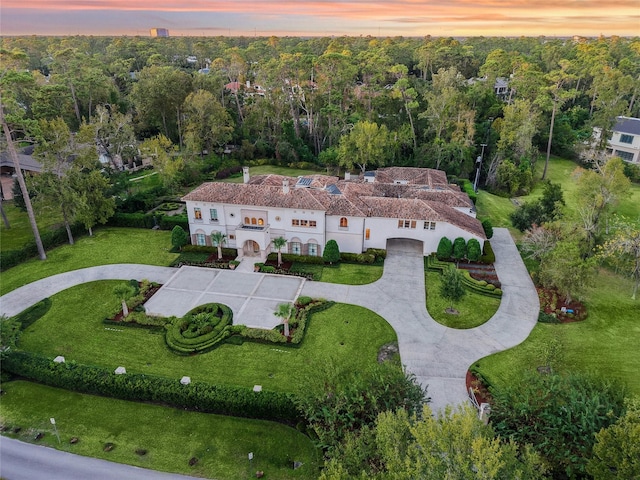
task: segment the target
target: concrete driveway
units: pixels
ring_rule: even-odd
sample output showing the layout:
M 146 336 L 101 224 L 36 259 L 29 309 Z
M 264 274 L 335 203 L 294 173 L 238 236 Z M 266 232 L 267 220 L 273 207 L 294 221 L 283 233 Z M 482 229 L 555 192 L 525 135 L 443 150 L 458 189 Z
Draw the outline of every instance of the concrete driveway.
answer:
M 420 246 L 411 241 L 398 240 L 390 242 L 383 275 L 377 282 L 362 286 L 349 286 L 306 281 L 292 277 L 190 267 L 175 268 L 140 265 L 106 265 L 63 273 L 29 284 L 0 297 L 0 314 L 12 316 L 39 301 L 72 286 L 91 281 L 113 279 L 148 279 L 165 285 L 145 306 L 150 314 L 181 316 L 194 307 L 203 303 L 220 302 L 229 305 L 234 312 L 234 322 L 268 329 L 279 322 L 272 314 L 278 303 L 293 301 L 299 294 L 363 306 L 379 314 L 391 324 L 397 333 L 402 362 L 423 386 L 427 386 L 433 410 L 437 411 L 448 405 L 466 402 L 465 378 L 468 367 L 482 357 L 514 346 L 524 341 L 536 323 L 539 307 L 536 291 L 508 230 L 497 228 L 491 242 L 496 255 L 495 267 L 502 284 L 503 298 L 496 315 L 480 327 L 467 330 L 457 330 L 442 326 L 432 319 L 426 309 L 423 259 Z

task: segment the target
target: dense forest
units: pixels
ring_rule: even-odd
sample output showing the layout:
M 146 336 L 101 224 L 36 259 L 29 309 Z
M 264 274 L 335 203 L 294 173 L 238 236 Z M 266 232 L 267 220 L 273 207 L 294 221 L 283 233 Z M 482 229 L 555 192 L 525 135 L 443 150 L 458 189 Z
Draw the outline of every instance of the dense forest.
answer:
M 510 194 L 526 193 L 532 185 L 532 167 L 541 152 L 574 158 L 597 155 L 598 148 L 583 151 L 594 126 L 609 132 L 618 115 L 639 116 L 640 40 L 619 37 L 559 39 L 551 38 L 386 38 L 364 37 L 313 38 L 190 37 L 168 38 L 119 37 L 32 37 L 2 38 L 2 91 L 6 118 L 40 122 L 40 135 L 44 124 L 61 118 L 72 133 L 90 125 L 102 154 L 126 164 L 134 161 L 146 139 L 149 150 L 180 150 L 182 164 L 166 171 L 179 171 L 209 154 L 227 152 L 226 161 L 246 162 L 266 158 L 283 165 L 311 163 L 330 168 L 338 166 L 410 165 L 443 169 L 451 176 L 474 177 L 476 158 L 484 157 L 481 185 Z M 370 146 L 364 153 L 361 144 Z

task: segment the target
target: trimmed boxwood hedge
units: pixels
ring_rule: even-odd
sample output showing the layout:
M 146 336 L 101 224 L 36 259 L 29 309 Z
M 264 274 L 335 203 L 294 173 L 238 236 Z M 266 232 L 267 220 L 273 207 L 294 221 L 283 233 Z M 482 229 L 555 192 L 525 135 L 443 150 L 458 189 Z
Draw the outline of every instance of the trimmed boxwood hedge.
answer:
M 323 265 L 325 260 L 320 256 L 298 255 L 294 254 L 290 254 L 282 253 L 282 261 L 286 263 L 291 263 L 295 262 L 312 264 L 316 264 Z M 268 255 L 268 260 L 273 262 L 277 262 L 278 258 L 278 253 L 273 252 Z
M 3 370 L 22 377 L 51 386 L 84 393 L 102 395 L 126 400 L 157 403 L 197 411 L 242 417 L 277 421 L 289 424 L 294 424 L 302 419 L 290 394 L 269 391 L 253 392 L 252 388 L 211 384 L 204 382 L 193 382 L 188 385 L 183 385 L 176 379 L 144 374 L 114 374 L 115 369 L 79 364 L 72 361 L 65 363 L 55 363 L 49 358 L 29 352 L 14 350 L 9 353 L 1 365 Z
M 24 262 L 29 259 L 37 256 L 38 252 L 35 240 L 29 240 L 21 249 L 4 251 L 0 252 L 0 272 Z M 67 230 L 63 226 L 56 229 L 48 231 L 41 231 L 40 235 L 44 250 L 48 250 L 68 242 Z M 72 234 L 76 239 L 88 232 L 81 223 L 77 222 L 70 226 Z
M 165 341 L 168 347 L 176 353 L 184 355 L 209 351 L 224 341 L 227 337 L 231 335 L 230 328 L 232 321 L 233 314 L 231 309 L 227 305 L 216 303 L 211 303 L 196 307 L 189 312 L 182 318 L 174 318 L 171 323 L 166 325 Z M 192 322 L 194 317 L 199 314 L 208 314 L 212 320 L 207 327 L 212 327 L 209 332 L 190 338 L 184 335 L 187 328 Z
M 461 270 L 462 276 L 462 283 L 469 290 L 479 294 L 491 297 L 501 298 L 502 294 L 502 290 L 495 287 L 495 286 L 484 281 L 479 281 L 471 277 L 470 273 L 466 270 Z M 442 273 L 451 263 L 438 260 L 434 254 L 430 256 L 425 257 L 425 268 Z

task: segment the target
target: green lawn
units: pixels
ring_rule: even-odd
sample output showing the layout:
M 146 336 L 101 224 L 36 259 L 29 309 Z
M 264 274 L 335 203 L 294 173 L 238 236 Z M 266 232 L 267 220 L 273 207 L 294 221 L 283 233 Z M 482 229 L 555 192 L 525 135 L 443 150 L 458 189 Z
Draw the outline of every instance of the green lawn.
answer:
M 467 291 L 464 297 L 453 306 L 460 313 L 456 315 L 446 313 L 445 309 L 449 308 L 451 303 L 440 296 L 441 273 L 428 270 L 425 274 L 426 296 L 427 309 L 432 318 L 442 325 L 453 328 L 466 329 L 478 326 L 489 320 L 496 312 L 500 304 L 500 299 L 487 297 L 473 292 Z
M 378 265 L 341 263 L 333 266 L 328 266 L 296 263 L 294 267 L 296 271 L 310 273 L 314 274 L 314 280 L 330 283 L 352 285 L 362 285 L 372 283 L 378 280 L 382 275 L 384 266 Z
M 258 166 L 254 166 L 250 167 L 250 176 L 258 175 L 273 174 L 294 177 L 302 175 L 327 174 L 324 170 L 298 169 L 281 166 L 271 165 L 262 165 Z M 230 183 L 243 183 L 243 178 L 242 173 L 231 178 L 225 179 L 222 181 Z
M 36 432 L 45 432 L 45 437 L 39 443 L 72 453 L 158 470 L 209 478 L 242 479 L 254 477 L 257 470 L 263 470 L 266 478 L 291 479 L 317 479 L 320 455 L 309 438 L 292 428 L 277 423 L 184 411 L 177 409 L 80 394 L 22 381 L 3 382 L 3 393 L 0 405 L 0 423 L 11 428 L 22 427 L 21 432 L 9 436 L 32 442 Z M 56 425 L 61 441 L 59 445 L 49 420 L 52 416 L 56 421 Z M 291 468 L 293 460 L 302 462 L 303 466 L 295 471 Z M 108 442 L 116 445 L 108 453 L 102 448 Z M 192 468 L 188 463 L 194 456 L 199 462 Z M 255 454 L 250 469 L 248 452 Z M 73 436 L 80 440 L 75 445 L 68 442 Z M 148 451 L 144 456 L 135 452 L 141 449 Z
M 100 281 L 73 287 L 51 297 L 52 305 L 48 313 L 24 331 L 19 342 L 20 348 L 53 357 L 61 355 L 81 363 L 102 365 L 114 369 L 122 364 L 131 373 L 147 373 L 176 378 L 186 375 L 197 381 L 245 386 L 262 385 L 266 389 L 295 392 L 297 385 L 294 373 L 309 369 L 332 358 L 350 368 L 361 369 L 376 361 L 379 348 L 384 344 L 396 341 L 396 334 L 390 325 L 377 314 L 358 306 L 339 304 L 313 315 L 305 338 L 300 348 L 247 342 L 240 346 L 225 344 L 208 353 L 194 356 L 178 356 L 167 350 L 162 333 L 151 333 L 147 329 L 106 326 L 101 322 L 119 301 L 111 291 L 117 281 Z
M 27 214 L 21 211 L 14 205 L 13 201 L 3 201 L 2 205 L 10 224 L 10 229 L 6 228 L 4 222 L 0 222 L 0 250 L 5 251 L 19 249 L 34 239 L 33 232 Z M 36 218 L 39 230 L 43 233 L 53 228 L 59 224 L 60 220 L 60 215 L 41 215 Z
M 63 272 L 99 265 L 123 263 L 137 263 L 164 266 L 168 266 L 179 254 L 170 253 L 171 243 L 171 232 L 167 231 L 124 228 L 107 227 L 95 229 L 93 237 L 86 236 L 78 239 L 75 245 L 63 245 L 47 252 L 47 260 L 41 261 L 36 258 L 12 268 L 2 273 L 2 280 L 0 286 L 0 294 L 5 294 L 19 287 L 40 279 Z
M 576 371 L 599 376 L 626 384 L 632 394 L 640 394 L 640 377 L 637 372 L 640 361 L 640 348 L 638 348 L 640 335 L 640 302 L 631 300 L 632 285 L 630 281 L 602 269 L 598 277 L 598 286 L 592 289 L 586 296 L 586 305 L 589 315 L 586 321 L 559 325 L 537 324 L 529 338 L 522 344 L 509 350 L 486 357 L 478 362 L 480 372 L 494 385 L 502 385 L 512 381 L 524 371 L 534 369 L 542 364 L 540 348 L 556 337 L 562 345 L 561 354 L 555 368 L 560 371 Z

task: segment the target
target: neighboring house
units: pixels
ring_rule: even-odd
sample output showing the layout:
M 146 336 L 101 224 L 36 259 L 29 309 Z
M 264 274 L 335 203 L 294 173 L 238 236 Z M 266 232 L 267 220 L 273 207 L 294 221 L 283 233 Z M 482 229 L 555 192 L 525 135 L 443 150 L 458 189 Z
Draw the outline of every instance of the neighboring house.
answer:
M 606 152 L 610 156 L 616 156 L 629 163 L 640 164 L 640 118 L 633 118 L 621 116 L 617 118 L 616 125 L 613 127 L 611 137 L 608 139 Z M 599 140 L 601 133 L 600 129 L 594 127 L 594 137 L 595 141 Z
M 34 146 L 31 145 L 22 149 L 17 152 L 21 170 L 31 172 L 40 173 L 42 169 L 41 163 L 33 157 Z M 0 173 L 4 175 L 13 175 L 15 172 L 14 163 L 8 151 L 5 150 L 0 153 Z
M 243 91 L 246 95 L 251 96 L 257 95 L 260 96 L 265 96 L 266 90 L 261 86 L 256 84 L 252 85 L 248 79 L 245 84 L 243 84 L 237 81 L 228 83 L 224 85 L 225 89 L 234 94 L 236 94 Z
M 509 98 L 510 94 L 509 79 L 505 77 L 497 77 L 494 82 L 493 88 L 495 95 L 501 100 L 506 102 Z M 470 86 L 478 82 L 487 82 L 487 77 L 480 77 L 478 78 L 472 78 L 465 81 Z
M 275 175 L 250 176 L 248 167 L 243 168 L 243 184 L 214 182 L 203 184 L 182 198 L 186 202 L 192 243 L 198 245 L 211 245 L 211 233 L 218 231 L 226 234 L 226 246 L 237 249 L 239 256 L 253 256 L 264 260 L 272 250 L 272 240 L 283 236 L 288 242 L 282 253 L 320 256 L 327 240 L 336 240 L 342 252 L 360 253 L 369 248 L 386 248 L 387 239 L 405 238 L 423 242 L 424 255 L 435 252 L 441 237 L 475 239 L 482 243 L 486 238 L 481 224 L 475 217 L 475 210 L 468 196 L 457 187 L 449 184 L 443 171 L 421 168 L 393 167 L 381 169 L 353 179 L 347 174 L 343 180 L 333 176 L 317 175 L 294 177 Z

